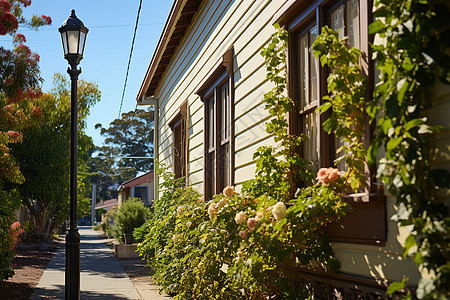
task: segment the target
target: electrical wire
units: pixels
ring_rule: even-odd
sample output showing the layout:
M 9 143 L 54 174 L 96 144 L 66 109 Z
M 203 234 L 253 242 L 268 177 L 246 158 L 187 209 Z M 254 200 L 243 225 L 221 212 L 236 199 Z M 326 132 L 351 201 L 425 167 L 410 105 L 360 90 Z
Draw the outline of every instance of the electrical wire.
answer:
M 132 24 L 115 24 L 113 25 L 91 25 L 90 24 L 89 29 L 96 28 L 109 28 L 126 27 L 135 26 Z M 24 32 L 33 31 L 35 32 L 37 30 L 24 27 L 20 27 L 20 25 L 18 31 Z M 143 23 L 145 24 L 140 24 L 140 26 L 147 26 L 162 25 L 165 23 Z M 54 31 L 55 29 L 52 25 L 51 27 L 43 28 L 39 28 L 39 31 Z
M 142 4 L 142 0 L 140 0 L 135 26 L 134 31 L 131 47 L 130 52 L 127 69 L 125 78 L 123 90 L 120 104 L 118 116 L 118 119 L 120 119 L 121 115 L 122 108 L 127 84 L 127 82 L 132 55 L 133 52 L 135 39 L 138 26 L 140 13 Z

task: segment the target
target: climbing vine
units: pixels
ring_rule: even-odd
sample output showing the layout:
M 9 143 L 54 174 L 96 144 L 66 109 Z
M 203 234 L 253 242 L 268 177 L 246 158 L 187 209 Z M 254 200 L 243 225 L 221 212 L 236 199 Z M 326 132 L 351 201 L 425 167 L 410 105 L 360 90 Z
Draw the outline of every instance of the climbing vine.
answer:
M 448 19 L 450 12 L 450 2 L 437 0 L 425 1 L 402 0 L 390 1 L 377 0 L 374 5 L 375 11 L 375 20 L 369 28 L 371 34 L 376 34 L 373 49 L 380 74 L 379 83 L 374 94 L 376 100 L 370 108 L 369 112 L 374 120 L 378 117 L 376 132 L 376 140 L 370 149 L 371 160 L 375 162 L 377 150 L 381 148 L 385 153 L 379 164 L 378 172 L 390 191 L 397 197 L 398 211 L 394 218 L 409 233 L 404 245 L 404 257 L 412 256 L 420 271 L 430 273 L 421 279 L 416 293 L 418 298 L 429 299 L 444 299 L 450 296 L 450 220 L 447 207 L 438 196 L 439 189 L 448 189 L 449 176 L 446 170 L 433 170 L 433 155 L 436 149 L 434 139 L 441 128 L 432 124 L 426 116 L 427 109 L 432 106 L 430 89 L 438 80 L 445 84 L 450 84 L 450 23 Z M 404 279 L 403 284 L 396 284 L 395 288 L 402 288 L 406 282 Z
M 313 173 L 310 168 L 312 164 L 300 156 L 298 149 L 306 138 L 306 135 L 293 135 L 288 132 L 288 122 L 286 116 L 294 108 L 294 102 L 286 94 L 287 85 L 286 66 L 286 55 L 288 43 L 288 32 L 275 23 L 276 33 L 273 34 L 271 39 L 266 48 L 262 48 L 261 55 L 264 57 L 266 66 L 266 77 L 275 85 L 273 89 L 264 94 L 264 100 L 265 108 L 269 113 L 271 117 L 266 123 L 266 130 L 269 135 L 272 135 L 276 146 L 263 146 L 258 148 L 253 157 L 256 160 L 257 168 L 255 176 L 255 180 L 251 180 L 244 186 L 244 190 L 249 192 L 257 196 L 265 194 L 288 203 L 293 196 L 297 182 L 301 181 L 311 183 L 314 177 Z
M 322 65 L 327 65 L 330 69 L 330 73 L 327 79 L 327 88 L 329 95 L 323 97 L 324 103 L 318 109 L 322 114 L 331 109 L 331 114 L 322 124 L 325 131 L 329 134 L 333 134 L 342 141 L 342 146 L 336 150 L 341 156 L 335 162 L 344 161 L 348 169 L 345 176 L 347 181 L 350 185 L 352 190 L 356 192 L 359 188 L 366 186 L 366 175 L 364 171 L 367 160 L 366 150 L 364 146 L 365 128 L 365 122 L 364 118 L 366 103 L 366 84 L 367 78 L 363 76 L 359 62 L 361 55 L 361 51 L 353 47 L 349 49 L 346 43 L 347 38 L 340 39 L 337 32 L 334 31 L 327 26 L 324 26 L 320 35 L 318 36 L 313 44 L 314 55 L 319 58 Z

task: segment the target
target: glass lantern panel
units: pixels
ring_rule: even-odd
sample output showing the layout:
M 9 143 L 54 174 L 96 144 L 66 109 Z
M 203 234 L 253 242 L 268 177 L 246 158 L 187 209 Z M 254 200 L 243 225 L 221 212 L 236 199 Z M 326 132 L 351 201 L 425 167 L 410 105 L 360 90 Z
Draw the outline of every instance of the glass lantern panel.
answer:
M 80 31 L 79 48 L 79 54 L 83 55 L 85 42 L 86 34 L 86 33 Z
M 61 35 L 63 46 L 64 55 L 68 54 L 67 36 L 67 32 L 62 32 Z
M 78 45 L 79 35 L 79 31 L 67 31 L 68 38 L 69 54 L 78 54 Z

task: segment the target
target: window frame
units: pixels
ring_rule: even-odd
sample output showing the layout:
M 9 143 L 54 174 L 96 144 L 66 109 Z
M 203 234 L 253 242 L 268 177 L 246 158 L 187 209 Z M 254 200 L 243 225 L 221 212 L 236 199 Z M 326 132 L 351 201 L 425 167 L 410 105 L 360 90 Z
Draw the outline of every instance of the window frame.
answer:
M 137 189 L 135 188 L 145 188 L 146 190 L 146 192 L 147 198 L 145 202 L 143 199 L 139 198 L 143 203 L 147 206 L 151 205 L 150 194 L 150 190 L 149 186 L 145 185 L 138 185 L 136 186 L 132 186 L 131 189 L 131 198 L 138 198 L 135 194 L 136 194 L 135 190 Z
M 205 199 L 210 199 L 216 194 L 220 193 L 225 186 L 234 184 L 234 78 L 233 65 L 234 55 L 234 51 L 231 47 L 221 58 L 221 59 L 207 75 L 196 93 L 201 97 L 201 100 L 204 104 L 204 195 Z M 227 90 L 228 98 L 228 102 L 224 103 L 222 92 Z M 222 138 L 224 133 L 228 135 Z
M 169 127 L 170 127 L 173 133 L 173 170 L 175 178 L 179 178 L 184 177 L 187 181 L 188 153 L 188 147 L 187 130 L 188 126 L 187 119 L 187 101 L 181 105 L 178 113 L 175 116 L 169 123 Z M 176 154 L 179 153 L 179 155 Z
M 295 106 L 288 116 L 290 134 L 302 134 L 303 126 L 299 113 L 301 108 L 300 89 L 296 86 L 300 78 L 298 71 L 300 62 L 299 45 L 299 38 L 301 34 L 316 24 L 319 33 L 324 25 L 331 26 L 331 13 L 337 9 L 341 4 L 346 3 L 346 0 L 333 1 L 329 0 L 318 0 L 314 1 L 288 1 L 274 17 L 274 21 L 285 27 L 289 33 L 287 62 L 288 78 L 288 95 L 294 100 Z M 375 166 L 370 167 L 366 166 L 367 187 L 360 193 L 350 194 L 342 197 L 352 205 L 354 212 L 342 221 L 329 225 L 328 232 L 331 241 L 358 244 L 385 245 L 387 237 L 387 224 L 386 201 L 382 187 L 375 183 Z M 336 155 L 336 148 L 334 135 L 328 135 L 321 125 L 329 117 L 330 112 L 319 115 L 318 141 L 319 153 L 318 168 L 333 166 Z M 370 57 L 368 26 L 371 21 L 371 0 L 359 0 L 359 49 Z M 361 59 L 362 72 L 368 79 L 369 84 L 366 93 L 366 100 L 371 98 L 374 86 L 373 65 L 370 59 L 366 61 Z M 318 107 L 323 104 L 323 98 L 327 93 L 327 80 L 329 69 L 320 65 L 318 85 L 319 99 Z M 369 147 L 373 134 L 374 126 L 368 123 L 369 118 L 365 114 L 366 124 L 365 128 L 366 132 L 365 147 Z M 360 222 L 373 221 L 376 216 L 378 219 L 377 228 L 364 231 L 362 226 L 354 226 Z M 347 21 L 346 13 L 344 14 L 345 22 Z M 301 155 L 303 156 L 303 150 L 299 149 Z

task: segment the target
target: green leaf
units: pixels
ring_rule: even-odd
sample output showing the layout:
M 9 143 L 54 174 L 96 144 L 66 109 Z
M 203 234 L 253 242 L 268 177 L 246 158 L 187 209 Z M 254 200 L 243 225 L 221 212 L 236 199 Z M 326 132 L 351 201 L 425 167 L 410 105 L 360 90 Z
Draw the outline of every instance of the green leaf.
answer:
M 415 239 L 414 235 L 410 234 L 406 239 L 405 241 L 405 245 L 403 251 L 403 255 L 404 259 L 406 259 L 412 247 L 417 246 L 417 243 Z
M 405 130 L 408 131 L 413 128 L 418 126 L 423 123 L 423 120 L 421 119 L 414 119 L 409 121 L 408 121 L 406 125 L 405 126 Z
M 402 141 L 403 139 L 403 137 L 398 137 L 396 138 L 390 139 L 388 142 L 386 147 L 388 151 L 394 150 Z
M 322 114 L 327 111 L 327 110 L 333 106 L 332 102 L 328 102 L 330 101 L 326 102 L 317 108 L 316 111 L 319 111 L 321 115 Z
M 410 82 L 405 78 L 400 81 L 399 80 L 398 86 L 399 90 L 397 95 L 397 99 L 400 105 L 402 104 L 406 93 L 410 85 Z
M 389 295 L 391 295 L 396 292 L 405 288 L 406 284 L 406 280 L 404 279 L 400 282 L 395 282 L 391 283 L 387 289 L 386 293 Z
M 369 25 L 369 34 L 374 34 L 380 32 L 383 28 L 384 30 L 385 25 L 380 21 L 382 20 L 377 19 L 376 21 Z

